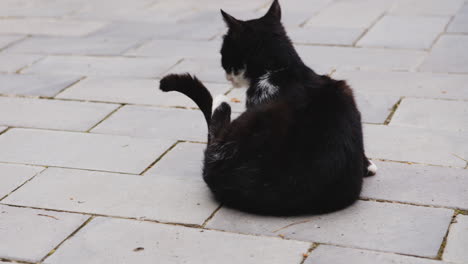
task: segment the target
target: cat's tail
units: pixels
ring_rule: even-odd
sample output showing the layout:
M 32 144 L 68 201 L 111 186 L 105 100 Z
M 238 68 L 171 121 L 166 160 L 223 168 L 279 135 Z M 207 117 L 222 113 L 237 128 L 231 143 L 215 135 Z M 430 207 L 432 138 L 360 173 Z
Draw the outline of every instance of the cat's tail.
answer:
M 211 95 L 207 88 L 194 76 L 193 77 L 187 73 L 185 74 L 171 74 L 164 77 L 160 82 L 160 90 L 165 91 L 163 92 L 175 91 L 179 92 L 187 96 L 194 101 L 203 113 L 207 123 L 208 127 L 209 127 L 211 119 L 211 113 L 213 100 Z

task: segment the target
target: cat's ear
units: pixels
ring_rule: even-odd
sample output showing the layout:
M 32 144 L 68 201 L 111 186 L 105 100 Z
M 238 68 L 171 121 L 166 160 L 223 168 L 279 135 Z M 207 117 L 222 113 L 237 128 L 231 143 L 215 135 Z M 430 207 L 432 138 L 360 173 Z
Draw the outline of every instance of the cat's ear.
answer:
M 237 19 L 230 15 L 225 12 L 221 9 L 221 13 L 225 22 L 229 28 L 234 30 L 238 30 L 242 29 L 242 21 L 237 20 Z
M 279 21 L 281 20 L 281 8 L 278 0 L 274 0 L 268 11 L 264 16 L 263 18 Z

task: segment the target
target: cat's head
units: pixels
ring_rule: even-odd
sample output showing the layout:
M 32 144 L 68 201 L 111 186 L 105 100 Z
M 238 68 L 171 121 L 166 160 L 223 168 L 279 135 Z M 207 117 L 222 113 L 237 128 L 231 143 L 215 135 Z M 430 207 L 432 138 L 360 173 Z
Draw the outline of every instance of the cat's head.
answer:
M 223 18 L 228 27 L 228 32 L 225 34 L 221 50 L 222 61 L 222 66 L 226 72 L 226 77 L 236 87 L 248 86 L 251 80 L 264 74 L 268 71 L 273 71 L 284 66 L 288 59 L 292 55 L 296 54 L 289 39 L 286 34 L 281 22 L 281 9 L 277 0 L 274 0 L 271 6 L 265 15 L 261 18 L 244 21 L 237 19 L 221 10 Z

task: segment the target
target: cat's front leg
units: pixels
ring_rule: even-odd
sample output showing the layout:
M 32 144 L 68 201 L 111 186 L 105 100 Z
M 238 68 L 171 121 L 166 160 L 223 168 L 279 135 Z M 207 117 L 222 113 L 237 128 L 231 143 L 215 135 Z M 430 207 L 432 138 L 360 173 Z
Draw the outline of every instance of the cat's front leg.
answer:
M 378 169 L 376 165 L 364 155 L 364 177 L 374 176 L 377 172 Z

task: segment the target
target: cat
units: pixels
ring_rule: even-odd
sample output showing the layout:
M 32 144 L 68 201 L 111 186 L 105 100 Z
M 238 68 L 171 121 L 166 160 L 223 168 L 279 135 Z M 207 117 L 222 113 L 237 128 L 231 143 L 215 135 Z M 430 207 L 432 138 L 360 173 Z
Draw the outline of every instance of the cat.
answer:
M 208 143 L 204 155 L 203 178 L 217 200 L 229 207 L 256 214 L 279 215 L 322 214 L 342 209 L 354 203 L 359 197 L 364 177 L 374 175 L 377 168 L 364 154 L 361 118 L 351 89 L 344 81 L 334 80 L 327 76 L 317 74 L 305 65 L 295 50 L 281 23 L 281 11 L 279 3 L 275 0 L 265 15 L 257 19 L 241 21 L 221 10 L 223 18 L 228 27 L 221 49 L 221 63 L 226 73 L 226 77 L 236 87 L 247 86 L 246 111 L 231 122 L 231 108 L 224 96 L 218 96 L 213 100 L 209 91 L 196 77 L 188 74 L 171 74 L 160 80 L 160 89 L 165 92 L 178 91 L 192 99 L 202 111 L 208 124 Z

